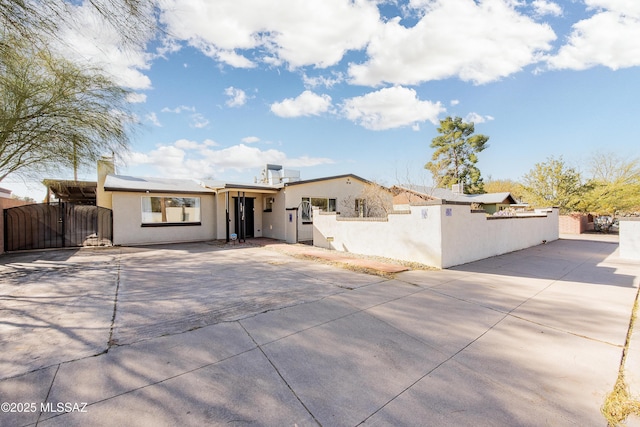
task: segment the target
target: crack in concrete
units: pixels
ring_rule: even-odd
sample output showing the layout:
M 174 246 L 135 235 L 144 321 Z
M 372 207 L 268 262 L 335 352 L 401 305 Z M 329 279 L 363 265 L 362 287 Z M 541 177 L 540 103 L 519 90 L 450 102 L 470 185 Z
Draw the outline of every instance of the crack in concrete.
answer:
M 60 367 L 60 364 L 58 364 L 55 372 L 51 381 L 51 383 L 47 392 L 47 394 L 44 400 L 44 402 L 48 402 L 50 394 L 52 389 Z M 40 409 L 38 416 L 36 420 L 35 427 L 37 427 L 43 413 Z
M 242 324 L 239 321 L 238 323 L 252 341 L 260 351 L 290 391 L 295 398 L 303 407 L 316 423 L 318 426 L 322 426 L 315 416 L 294 390 L 284 377 L 283 375 L 266 353 L 263 349 L 255 340 L 252 336 Z
M 118 298 L 121 280 L 121 252 L 117 255 L 116 276 L 116 286 L 114 298 L 113 311 L 110 328 L 108 341 L 107 342 L 107 347 L 105 353 L 114 345 L 113 337 L 117 312 Z

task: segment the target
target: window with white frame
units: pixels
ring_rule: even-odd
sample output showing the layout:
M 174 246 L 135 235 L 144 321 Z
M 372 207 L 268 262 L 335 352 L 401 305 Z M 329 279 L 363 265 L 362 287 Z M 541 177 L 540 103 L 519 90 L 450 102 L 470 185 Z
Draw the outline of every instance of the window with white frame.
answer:
M 142 226 L 168 225 L 200 225 L 201 217 L 199 197 L 174 197 L 146 196 L 141 198 Z

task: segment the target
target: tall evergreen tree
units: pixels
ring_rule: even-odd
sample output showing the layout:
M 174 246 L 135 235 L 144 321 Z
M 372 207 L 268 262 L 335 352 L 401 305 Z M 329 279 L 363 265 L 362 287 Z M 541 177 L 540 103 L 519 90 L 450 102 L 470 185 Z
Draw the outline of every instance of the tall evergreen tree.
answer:
M 476 166 L 478 159 L 477 154 L 486 148 L 489 137 L 481 134 L 474 135 L 475 127 L 473 122 L 466 123 L 459 117 L 448 117 L 440 121 L 440 126 L 437 130 L 441 135 L 436 137 L 432 140 L 431 147 L 436 149 L 432 156 L 432 160 L 424 166 L 432 173 L 436 187 L 450 188 L 454 184 L 463 184 L 465 193 L 472 194 L 484 193 L 483 182 L 480 171 Z

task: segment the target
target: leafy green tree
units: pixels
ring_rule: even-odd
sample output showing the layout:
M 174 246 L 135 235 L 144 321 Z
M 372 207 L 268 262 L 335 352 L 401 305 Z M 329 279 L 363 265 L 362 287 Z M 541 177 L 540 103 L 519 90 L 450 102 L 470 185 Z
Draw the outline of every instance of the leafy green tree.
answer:
M 126 99 L 128 91 L 118 86 L 109 78 L 96 69 L 84 68 L 53 54 L 46 48 L 20 38 L 2 38 L 3 44 L 12 46 L 11 50 L 2 51 L 2 62 L 0 66 L 0 182 L 9 174 L 41 173 L 62 168 L 72 168 L 83 165 L 92 165 L 100 155 L 113 152 L 120 153 L 128 148 L 130 126 L 133 122 Z
M 487 180 L 484 184 L 484 190 L 488 193 L 492 193 L 509 192 L 515 199 L 520 200 L 522 199 L 524 192 L 522 184 L 518 182 L 514 181 L 510 179 L 500 179 L 494 180 L 489 176 Z
M 561 212 L 585 211 L 586 207 L 583 201 L 583 197 L 590 187 L 583 184 L 580 173 L 575 169 L 566 165 L 561 155 L 559 158 L 549 157 L 546 162 L 538 163 L 523 177 L 524 200 L 531 205 L 538 207 L 559 207 Z
M 611 153 L 595 153 L 589 161 L 589 171 L 591 175 L 590 190 L 585 196 L 585 203 L 590 213 L 614 215 L 618 212 L 635 212 L 640 211 L 640 158 L 626 159 Z
M 473 194 L 484 193 L 483 182 L 480 171 L 476 166 L 478 160 L 477 154 L 485 149 L 489 137 L 481 134 L 474 135 L 475 130 L 474 123 L 466 123 L 459 117 L 448 117 L 440 122 L 440 126 L 437 130 L 441 135 L 434 138 L 430 146 L 436 149 L 432 156 L 432 161 L 428 162 L 425 166 L 432 174 L 434 182 L 437 187 L 450 188 L 452 184 L 463 184 L 466 193 Z

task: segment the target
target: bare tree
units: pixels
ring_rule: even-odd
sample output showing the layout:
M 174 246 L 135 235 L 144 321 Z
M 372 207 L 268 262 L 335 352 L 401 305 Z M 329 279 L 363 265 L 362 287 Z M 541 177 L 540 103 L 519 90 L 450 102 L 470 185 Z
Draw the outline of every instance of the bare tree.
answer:
M 348 217 L 386 217 L 389 213 L 393 211 L 393 195 L 389 189 L 377 183 L 367 183 L 357 197 L 349 196 L 342 201 L 341 216 Z
M 0 0 L 0 27 L 5 37 L 9 34 L 39 43 L 44 43 L 53 38 L 58 38 L 60 27 L 65 26 L 83 25 L 75 22 L 73 10 L 78 7 L 77 3 L 63 0 Z M 156 29 L 154 12 L 155 0 L 88 0 L 87 5 L 97 12 L 107 24 L 118 30 L 124 43 L 132 45 L 145 43 L 149 34 Z M 0 50 L 12 49 L 10 44 L 4 44 L 8 40 L 4 39 L 0 45 Z

